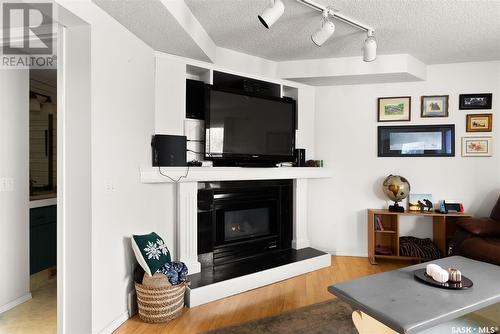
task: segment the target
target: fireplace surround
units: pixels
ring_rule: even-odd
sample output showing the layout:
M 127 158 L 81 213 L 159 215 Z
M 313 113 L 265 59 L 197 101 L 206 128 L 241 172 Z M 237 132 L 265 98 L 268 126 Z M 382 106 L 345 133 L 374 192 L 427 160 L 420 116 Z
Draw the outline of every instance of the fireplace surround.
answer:
M 141 183 L 158 185 L 175 183 L 176 216 L 173 257 L 187 264 L 190 274 L 189 279 L 191 283 L 186 292 L 186 304 L 191 307 L 200 305 L 319 269 L 330 266 L 331 258 L 329 254 L 310 248 L 307 231 L 308 219 L 307 211 L 308 195 L 308 183 L 312 180 L 331 178 L 334 174 L 332 168 L 287 167 L 275 168 L 202 167 L 191 168 L 187 176 L 185 167 L 164 167 L 161 171 L 152 167 L 140 167 Z M 291 249 L 267 253 L 250 261 L 242 261 L 224 266 L 226 270 L 202 270 L 198 254 L 198 192 L 201 184 L 212 183 L 223 181 L 243 181 L 248 184 L 262 180 L 293 180 L 293 206 L 292 210 L 293 222 Z M 164 176 L 168 175 L 178 182 Z
M 215 269 L 222 266 L 243 262 L 269 253 L 273 253 L 292 248 L 293 214 L 293 180 L 260 180 L 253 181 L 199 182 L 198 187 L 198 221 L 197 225 L 198 247 L 198 257 L 202 267 Z

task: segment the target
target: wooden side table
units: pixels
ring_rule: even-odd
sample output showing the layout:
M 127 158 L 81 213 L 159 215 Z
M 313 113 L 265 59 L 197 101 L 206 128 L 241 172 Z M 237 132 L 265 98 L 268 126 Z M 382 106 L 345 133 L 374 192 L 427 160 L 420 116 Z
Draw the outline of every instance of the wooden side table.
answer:
M 433 228 L 433 241 L 444 256 L 447 252 L 447 247 L 456 229 L 455 221 L 459 219 L 471 217 L 471 215 L 464 213 L 453 213 L 445 214 L 434 212 L 425 213 L 406 211 L 403 213 L 397 212 L 393 212 L 383 209 L 368 209 L 368 258 L 371 264 L 377 264 L 377 259 L 383 259 L 422 260 L 421 258 L 417 257 L 400 256 L 399 247 L 399 226 L 400 216 L 410 216 L 427 217 L 432 218 Z M 392 250 L 392 254 L 388 255 L 376 254 L 375 249 L 378 244 Z M 375 224 L 378 216 L 385 230 L 377 230 Z

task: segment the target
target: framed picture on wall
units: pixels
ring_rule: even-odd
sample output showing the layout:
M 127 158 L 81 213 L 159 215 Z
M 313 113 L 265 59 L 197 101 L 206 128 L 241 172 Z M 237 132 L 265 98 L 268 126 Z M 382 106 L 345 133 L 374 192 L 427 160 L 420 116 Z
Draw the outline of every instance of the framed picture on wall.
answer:
M 435 96 L 421 96 L 421 117 L 425 118 L 428 117 L 448 117 L 449 95 L 437 95 Z
M 444 125 L 423 125 L 401 126 L 378 126 L 378 157 L 451 157 L 455 156 L 455 126 L 452 124 Z
M 483 93 L 479 94 L 459 94 L 459 109 L 462 110 L 492 109 L 492 93 Z
M 469 132 L 491 132 L 492 130 L 492 114 L 468 114 L 466 118 L 466 131 Z
M 462 137 L 462 157 L 492 157 L 492 137 Z
M 411 120 L 411 96 L 403 96 L 401 97 L 382 97 L 378 98 L 378 122 L 388 122 L 407 121 Z

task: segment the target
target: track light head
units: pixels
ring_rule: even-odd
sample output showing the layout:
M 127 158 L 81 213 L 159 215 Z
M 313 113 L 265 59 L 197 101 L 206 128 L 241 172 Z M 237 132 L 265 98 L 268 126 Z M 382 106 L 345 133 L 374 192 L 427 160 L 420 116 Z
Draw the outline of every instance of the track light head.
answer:
M 377 42 L 374 36 L 372 31 L 369 31 L 366 39 L 364 42 L 363 49 L 362 47 L 363 53 L 363 61 L 368 62 L 374 61 L 376 59 L 377 55 Z
M 257 15 L 261 23 L 268 29 L 283 15 L 285 8 L 284 4 L 283 4 L 282 0 L 271 0 L 271 5 L 264 10 L 261 15 Z
M 321 46 L 333 35 L 335 30 L 335 26 L 333 22 L 327 17 L 323 19 L 321 27 L 311 35 L 311 39 L 315 45 L 320 46 Z

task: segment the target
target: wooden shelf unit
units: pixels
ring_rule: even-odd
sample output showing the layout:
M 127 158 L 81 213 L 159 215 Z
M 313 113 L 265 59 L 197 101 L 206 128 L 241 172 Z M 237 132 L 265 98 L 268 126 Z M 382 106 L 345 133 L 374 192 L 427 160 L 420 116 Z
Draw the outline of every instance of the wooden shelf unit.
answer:
M 388 230 L 382 230 L 384 231 L 380 230 L 375 230 L 375 233 L 383 233 L 381 234 L 386 233 L 396 233 L 396 231 Z
M 465 213 L 455 213 L 443 214 L 435 212 L 424 213 L 407 211 L 402 213 L 389 211 L 384 209 L 368 209 L 368 258 L 371 264 L 377 264 L 376 259 L 389 259 L 412 260 L 420 261 L 422 258 L 416 257 L 400 256 L 399 248 L 399 224 L 401 216 L 410 216 L 427 217 L 432 218 L 433 226 L 433 241 L 440 250 L 443 255 L 446 255 L 448 244 L 456 229 L 456 225 L 454 222 L 458 219 L 472 217 Z M 388 247 L 392 250 L 392 254 L 388 255 L 376 254 L 375 250 L 377 245 Z M 380 217 L 384 230 L 376 230 L 375 224 L 376 217 Z

